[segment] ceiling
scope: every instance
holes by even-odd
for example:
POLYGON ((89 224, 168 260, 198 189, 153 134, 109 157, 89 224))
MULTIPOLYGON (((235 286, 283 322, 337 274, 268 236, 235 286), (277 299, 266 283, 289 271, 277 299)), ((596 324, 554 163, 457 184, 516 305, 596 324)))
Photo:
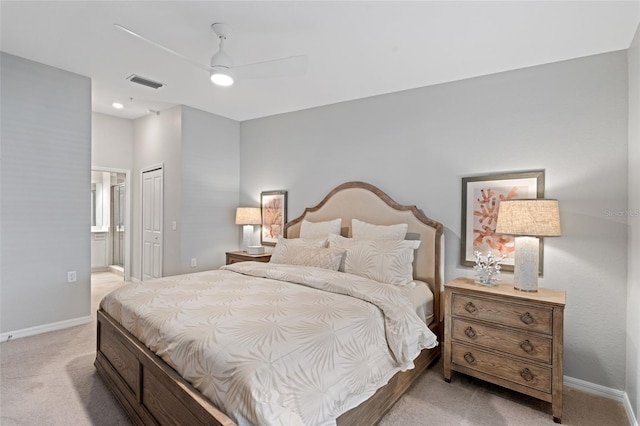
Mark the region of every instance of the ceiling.
POLYGON ((205 1, 1 1, 0 6, 2 51, 92 78, 93 111, 131 119, 180 104, 186 105, 239 121, 505 71, 628 48, 640 20, 640 1, 592 1, 410 1, 235 1, 231 2, 205 1), (309 55, 307 72, 302 76, 266 79, 240 80, 230 87, 219 87, 212 84, 206 71, 117 29, 114 24, 125 26, 200 63, 207 64, 219 43, 210 27, 213 22, 224 22, 234 31, 224 47, 237 65, 303 54, 309 55), (134 84, 127 80, 132 73, 167 84, 156 90, 134 84), (125 104, 125 109, 115 111, 110 104, 117 100, 125 104))

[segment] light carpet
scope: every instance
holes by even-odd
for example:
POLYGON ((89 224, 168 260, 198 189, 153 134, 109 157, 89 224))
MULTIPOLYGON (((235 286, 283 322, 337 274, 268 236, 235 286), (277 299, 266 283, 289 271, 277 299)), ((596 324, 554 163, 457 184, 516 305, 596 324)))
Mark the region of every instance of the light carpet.
MULTIPOLYGON (((0 343, 0 422, 1 426, 72 425, 132 425, 124 411, 107 389, 94 368, 96 331, 95 314, 100 300, 105 294, 123 283, 119 276, 108 272, 92 274, 92 307, 93 323, 0 343)), ((549 404, 521 394, 456 373, 451 383, 444 382, 442 373, 443 367, 441 359, 423 374, 380 422, 381 426, 412 425, 465 426, 469 425, 506 426, 514 425, 523 426, 554 425, 549 404)), ((578 426, 622 426, 630 424, 622 403, 565 387, 563 424, 578 426)))

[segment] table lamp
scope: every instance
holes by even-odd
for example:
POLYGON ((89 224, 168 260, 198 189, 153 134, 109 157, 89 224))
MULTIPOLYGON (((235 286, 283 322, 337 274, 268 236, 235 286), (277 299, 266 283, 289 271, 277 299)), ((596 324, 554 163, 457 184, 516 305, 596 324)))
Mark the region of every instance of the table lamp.
POLYGON ((253 233, 253 225, 259 225, 262 223, 261 216, 261 208, 242 207, 238 207, 236 211, 236 216, 235 223, 238 225, 243 225, 243 243, 242 250, 246 252, 250 245, 253 233))
POLYGON ((504 200, 499 203, 495 234, 515 235, 514 282, 515 289, 523 291, 534 292, 538 291, 539 249, 539 237, 561 236, 558 201, 549 199, 515 199, 513 200, 504 200))

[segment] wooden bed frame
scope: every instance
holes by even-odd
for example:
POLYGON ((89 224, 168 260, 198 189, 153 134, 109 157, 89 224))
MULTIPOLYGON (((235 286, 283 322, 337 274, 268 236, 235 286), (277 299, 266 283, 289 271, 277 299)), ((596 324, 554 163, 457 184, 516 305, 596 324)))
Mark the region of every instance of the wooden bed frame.
MULTIPOLYGON (((170 425, 201 424, 230 426, 236 424, 178 374, 104 311, 99 310, 97 314, 97 351, 95 365, 97 370, 135 424, 152 425, 170 425)), ((294 238, 298 236, 303 218, 312 222, 342 218, 343 236, 351 236, 351 219, 356 218, 369 223, 384 225, 400 223, 408 223, 407 239, 421 239, 421 244, 415 255, 414 268, 415 278, 428 283, 434 295, 434 319, 429 326, 442 344, 443 318, 443 255, 442 246, 443 228, 441 224, 428 218, 414 206, 404 206, 397 203, 376 187, 362 182, 349 182, 339 186, 332 191, 315 207, 306 209, 302 215, 285 225, 285 237, 294 238)), ((338 417, 337 424, 341 426, 351 425, 376 424, 402 395, 422 372, 441 355, 441 345, 429 350, 424 349, 414 362, 416 368, 398 373, 369 399, 338 417)))

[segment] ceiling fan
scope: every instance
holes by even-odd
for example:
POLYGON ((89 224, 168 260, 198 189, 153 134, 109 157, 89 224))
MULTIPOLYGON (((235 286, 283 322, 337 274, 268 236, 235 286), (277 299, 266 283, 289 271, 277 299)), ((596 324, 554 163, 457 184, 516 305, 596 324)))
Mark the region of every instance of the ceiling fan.
POLYGON ((221 23, 215 23, 210 26, 219 39, 219 47, 217 52, 212 55, 209 65, 203 64, 165 46, 141 35, 130 29, 118 24, 114 24, 115 27, 143 41, 178 57, 208 72, 213 83, 222 86, 229 86, 233 84, 235 79, 272 78, 302 75, 306 72, 307 64, 307 55, 299 55, 243 65, 234 65, 230 57, 224 50, 225 41, 230 37, 231 30, 228 25, 221 23))

